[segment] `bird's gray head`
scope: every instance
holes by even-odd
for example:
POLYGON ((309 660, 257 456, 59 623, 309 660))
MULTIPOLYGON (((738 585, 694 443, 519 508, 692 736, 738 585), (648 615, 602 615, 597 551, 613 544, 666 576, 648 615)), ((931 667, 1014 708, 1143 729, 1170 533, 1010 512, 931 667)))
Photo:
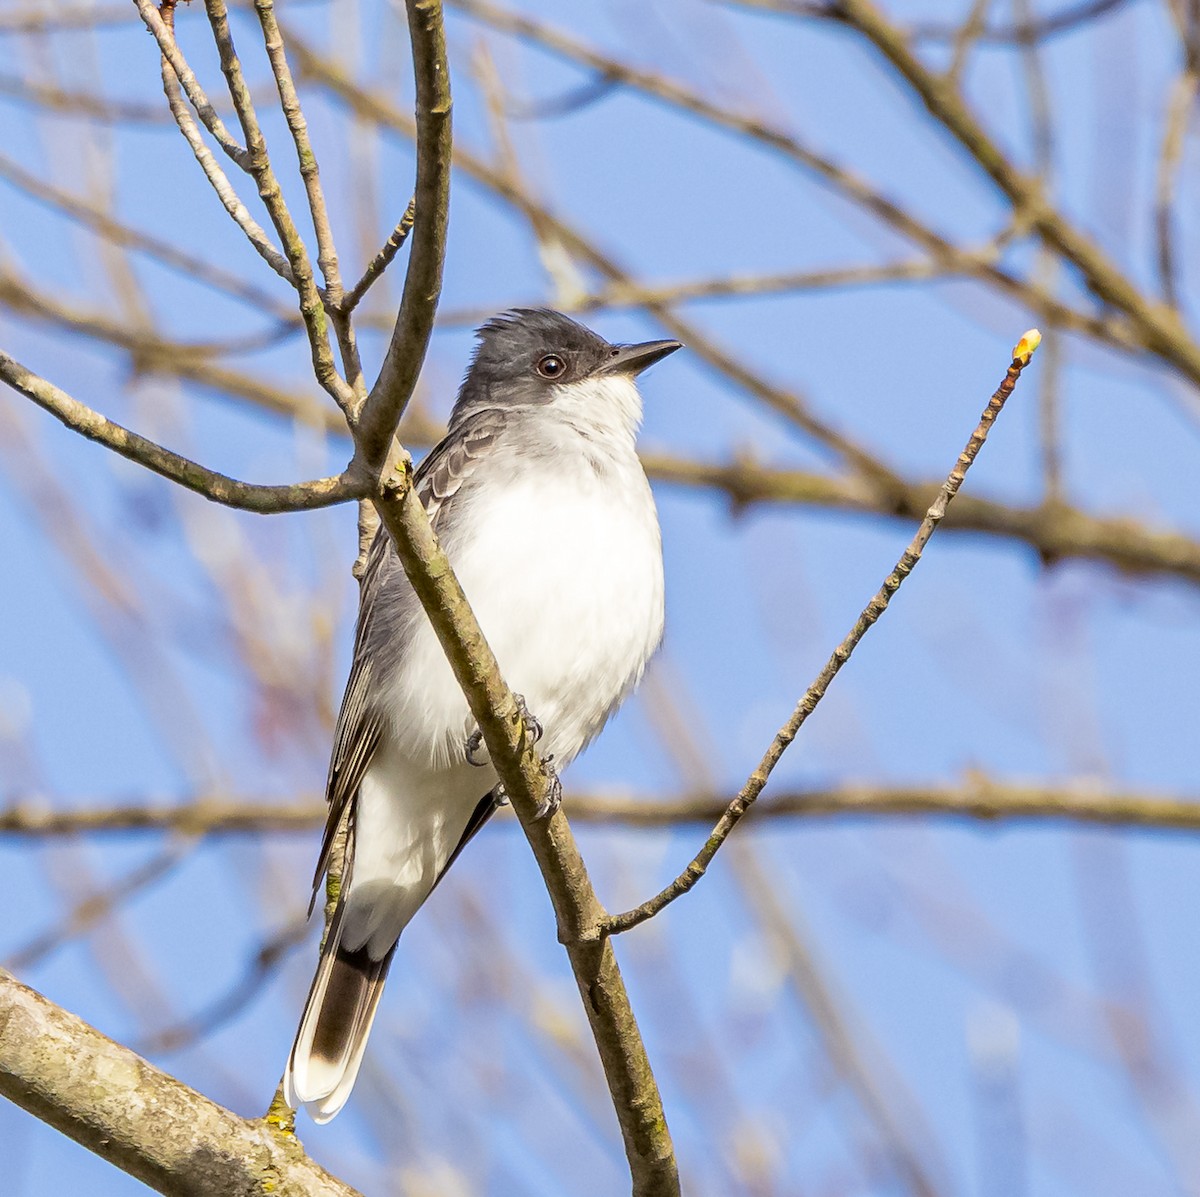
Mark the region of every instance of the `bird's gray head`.
POLYGON ((641 405, 634 380, 638 374, 682 346, 675 340, 662 340, 630 345, 614 345, 564 314, 544 309, 514 309, 493 318, 478 329, 479 342, 451 416, 451 426, 480 408, 547 409, 575 423, 623 429, 632 435, 640 421, 641 405))

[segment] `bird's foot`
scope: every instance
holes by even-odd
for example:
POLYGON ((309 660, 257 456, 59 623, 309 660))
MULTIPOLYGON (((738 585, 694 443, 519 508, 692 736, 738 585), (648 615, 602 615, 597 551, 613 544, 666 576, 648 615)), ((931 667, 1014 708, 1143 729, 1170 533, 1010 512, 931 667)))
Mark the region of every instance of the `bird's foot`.
MULTIPOLYGON (((535 819, 540 820, 550 817, 558 810, 562 800, 562 786, 552 763, 553 759, 551 755, 541 762, 542 771, 547 780, 546 796, 535 811, 535 819)), ((496 808, 510 805, 511 801, 502 782, 496 785, 491 793, 496 808)))
POLYGON ((543 728, 540 722, 529 710, 523 695, 514 692, 514 699, 520 715, 528 742, 532 745, 536 744, 543 738, 543 728))
POLYGON ((563 792, 562 784, 553 763, 553 753, 542 760, 541 767, 547 782, 546 793, 535 814, 536 819, 540 820, 551 817, 558 809, 562 802, 563 792))
POLYGON ((481 730, 477 727, 466 740, 465 749, 465 755, 468 763, 476 767, 485 767, 489 762, 485 759, 479 759, 478 755, 483 745, 483 738, 481 730))
MULTIPOLYGON (((523 696, 519 694, 513 695, 525 732, 527 742, 532 745, 537 744, 543 736, 543 728, 539 720, 531 714, 523 696)), ((480 753, 484 747, 482 731, 477 727, 466 740, 465 749, 466 761, 476 767, 484 767, 490 762, 485 757, 481 759, 480 753)))

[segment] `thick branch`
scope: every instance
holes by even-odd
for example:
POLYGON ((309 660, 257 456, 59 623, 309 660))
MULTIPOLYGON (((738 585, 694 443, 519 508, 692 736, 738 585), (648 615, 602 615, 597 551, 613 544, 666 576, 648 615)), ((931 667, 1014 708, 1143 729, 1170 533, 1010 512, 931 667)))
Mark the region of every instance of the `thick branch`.
POLYGON ((268 1191, 279 1197, 352 1197, 356 1192, 311 1161, 295 1137, 275 1129, 264 1120, 246 1120, 197 1093, 22 984, 5 971, 0 973, 0 1092, 32 1114, 161 1193, 211 1197, 259 1197, 268 1191))

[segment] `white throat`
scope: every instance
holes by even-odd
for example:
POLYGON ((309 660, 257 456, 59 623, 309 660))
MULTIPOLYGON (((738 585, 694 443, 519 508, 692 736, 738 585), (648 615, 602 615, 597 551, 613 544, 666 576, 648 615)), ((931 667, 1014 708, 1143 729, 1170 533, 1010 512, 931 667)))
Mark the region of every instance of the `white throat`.
POLYGON ((642 421, 643 411, 641 396, 634 381, 630 376, 613 374, 596 376, 556 387, 551 407, 555 414, 589 436, 632 444, 642 421))

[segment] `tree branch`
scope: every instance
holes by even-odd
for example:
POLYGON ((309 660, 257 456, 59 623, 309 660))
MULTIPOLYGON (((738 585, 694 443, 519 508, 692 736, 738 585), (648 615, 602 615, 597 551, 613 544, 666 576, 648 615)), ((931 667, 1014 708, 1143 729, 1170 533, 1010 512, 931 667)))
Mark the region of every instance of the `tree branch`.
POLYGON ((218 1197, 259 1197, 267 1191, 279 1197, 356 1197, 355 1191, 310 1160, 295 1137, 274 1128, 265 1120, 246 1120, 205 1098, 0 970, 0 1093, 67 1136, 162 1193, 218 1197))
MULTIPOLYGON (((838 787, 775 792, 754 806, 754 820, 823 819, 944 818, 998 825, 1058 823, 1096 825, 1137 830, 1200 832, 1200 795, 1185 796, 1136 791, 1100 791, 1085 784, 1020 783, 973 777, 958 785, 900 786, 849 783, 838 787)), ((251 797, 207 796, 181 802, 143 800, 121 805, 90 803, 70 809, 51 809, 31 801, 15 800, 0 812, 0 836, 31 839, 91 835, 145 833, 208 836, 308 833, 323 826, 329 811, 323 800, 312 796, 284 802, 251 797)), ((730 798, 718 793, 696 793, 669 799, 620 791, 569 792, 564 802, 574 823, 652 828, 716 822, 729 808, 730 798)))
POLYGON ((609 934, 621 933, 655 916, 670 903, 690 891, 703 876, 716 853, 762 791, 774 769, 861 640, 887 608, 892 597, 913 570, 984 443, 991 428, 1041 339, 1034 329, 1020 339, 1005 377, 986 407, 978 425, 923 520, 918 531, 896 565, 782 727, 737 797, 730 803, 702 849, 677 878, 660 893, 634 909, 609 918, 604 929, 609 934))
POLYGON ((909 84, 933 117, 954 137, 1012 205, 1016 217, 1025 222, 1049 246, 1077 268, 1094 294, 1124 313, 1148 349, 1175 368, 1194 385, 1200 386, 1200 348, 1174 309, 1145 295, 1099 246, 1071 222, 1049 201, 1039 180, 1020 171, 986 131, 956 87, 927 67, 912 49, 905 34, 890 22, 872 0, 836 0, 829 15, 863 35, 909 84))
MULTIPOLYGON (((246 138, 247 152, 242 166, 254 178, 262 202, 277 233, 289 265, 309 343, 314 377, 348 417, 357 403, 353 388, 338 373, 329 341, 324 296, 316 282, 306 245, 296 226, 275 173, 232 38, 225 0, 204 0, 229 92, 246 138)), ((272 10, 262 16, 268 52, 283 100, 292 82, 282 55, 282 46, 272 10)), ((304 126, 302 144, 308 148, 308 157, 300 160, 311 204, 314 183, 318 196, 321 192, 314 173, 315 167, 304 126)), ((285 99, 283 107, 294 137, 298 136, 297 112, 290 109, 285 99)), ((318 234, 323 248, 329 250, 330 232, 327 219, 318 234)), ((326 265, 332 269, 334 280, 340 289, 335 256, 326 258, 326 265)))
MULTIPOLYGON (((1200 542, 1182 532, 1155 529, 1129 517, 1098 517, 1064 502, 1049 500, 1034 506, 1021 506, 964 493, 949 510, 944 524, 947 531, 982 533, 1022 541, 1034 549, 1045 563, 1074 558, 1102 562, 1129 574, 1162 574, 1200 585, 1200 542)), ((939 485, 931 481, 906 480, 895 494, 882 496, 853 478, 840 478, 814 472, 773 468, 745 459, 729 464, 707 463, 647 452, 642 461, 651 479, 681 486, 724 491, 737 511, 757 503, 788 503, 909 520, 922 517, 939 485)))
POLYGON ((0 350, 0 379, 54 416, 67 427, 166 478, 213 501, 223 505, 264 514, 316 509, 362 496, 367 488, 350 472, 309 482, 272 486, 250 484, 217 473, 167 449, 111 421, 75 399, 50 382, 33 373, 0 350))
MULTIPOLYGON (((440 0, 406 0, 412 46, 417 108, 414 136, 417 144, 417 165, 413 201, 413 229, 401 305, 379 376, 359 412, 355 435, 357 452, 371 472, 377 474, 385 466, 397 426, 414 389, 432 331, 441 285, 449 210, 452 143, 452 105, 440 0)), ((301 54, 301 63, 312 56, 301 54)))
POLYGON ((249 153, 233 137, 212 105, 176 42, 173 27, 159 12, 152 0, 134 0, 140 16, 158 44, 161 53, 203 124, 232 161, 244 169, 248 169, 249 153))
POLYGON ((415 217, 415 198, 409 202, 400 219, 384 244, 367 265, 362 276, 345 296, 341 305, 342 313, 349 314, 354 310, 365 295, 387 268, 406 241, 412 229, 415 217))
MULTIPOLYGON (((454 7, 493 28, 525 40, 564 59, 605 74, 617 82, 667 106, 683 112, 772 153, 870 215, 938 261, 950 261, 962 252, 947 238, 850 169, 804 144, 789 128, 759 116, 724 107, 702 92, 654 71, 639 68, 595 50, 550 25, 483 0, 447 0, 454 7)), ((1143 352, 1147 347, 1117 320, 1105 314, 1082 311, 1062 302, 1051 292, 989 260, 979 260, 972 275, 1023 305, 1048 324, 1074 331, 1123 350, 1143 352)), ((833 6, 819 5, 810 14, 834 19, 833 6)), ((680 336, 692 348, 694 336, 680 336)), ((468 174, 474 170, 463 161, 468 174)))

